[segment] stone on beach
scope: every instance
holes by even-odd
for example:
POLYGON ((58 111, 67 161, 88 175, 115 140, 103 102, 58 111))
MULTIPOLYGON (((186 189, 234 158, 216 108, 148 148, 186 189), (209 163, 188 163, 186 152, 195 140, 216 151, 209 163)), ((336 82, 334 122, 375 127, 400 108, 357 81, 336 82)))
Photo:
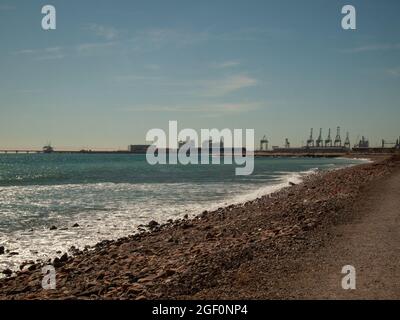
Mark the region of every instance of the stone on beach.
POLYGON ((6 270, 2 271, 3 274, 9 277, 10 276, 11 276, 13 272, 11 271, 13 270, 8 269, 4 269, 6 270))
POLYGON ((151 221, 147 224, 147 227, 151 230, 158 228, 160 226, 159 223, 153 220, 151 221))

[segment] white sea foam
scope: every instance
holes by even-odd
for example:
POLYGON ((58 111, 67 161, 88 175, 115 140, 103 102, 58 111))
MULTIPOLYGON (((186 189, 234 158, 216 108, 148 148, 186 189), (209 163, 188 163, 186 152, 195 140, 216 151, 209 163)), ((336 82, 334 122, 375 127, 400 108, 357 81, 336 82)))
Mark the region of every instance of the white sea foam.
MULTIPOLYGON (((362 163, 362 162, 367 163, 373 163, 374 161, 372 159, 368 158, 350 158, 342 157, 338 157, 335 159, 347 160, 358 161, 362 163)), ((350 164, 353 165, 358 165, 356 164, 350 164)))
MULTIPOLYGON (((12 252, 19 252, 16 256, 1 255, 0 270, 7 268, 16 269, 23 261, 40 259, 45 261, 66 252, 71 246, 83 249, 87 245, 91 246, 105 239, 116 239, 134 233, 139 225, 155 220, 161 223, 171 219, 181 218, 186 214, 193 217, 205 210, 211 211, 220 207, 247 202, 289 186, 289 182, 300 183, 305 176, 315 173, 319 169, 315 168, 302 172, 274 171, 265 174, 261 172, 245 179, 251 180, 214 182, 166 183, 100 183, 10 186, 0 187, 1 220, 0 225, 0 244, 12 252), (50 225, 56 225, 58 230, 50 230, 50 225), (71 226, 76 223, 80 224, 76 229, 71 226)), ((330 168, 329 163, 322 163, 321 167, 330 168)))
MULTIPOLYGON (((44 186, 2 187, 0 191, 2 201, 8 198, 10 203, 10 210, 3 210, 3 214, 11 217, 16 205, 34 205, 41 209, 45 208, 49 211, 48 220, 57 225, 58 230, 49 230, 49 224, 30 230, 24 229, 0 234, 0 243, 12 252, 20 253, 14 256, 3 255, 0 264, 0 269, 10 268, 15 270, 22 262, 31 260, 35 261, 39 259, 43 261, 59 256, 61 252, 65 252, 72 246, 83 249, 87 245, 91 246, 105 239, 116 239, 136 232, 138 226, 152 220, 165 222, 169 219, 181 218, 186 214, 193 217, 205 210, 211 211, 220 207, 247 202, 289 186, 289 182, 300 183, 305 175, 312 174, 316 170, 310 170, 305 172, 295 173, 288 173, 281 175, 278 182, 264 186, 250 189, 244 185, 242 190, 239 185, 229 191, 232 186, 227 186, 222 183, 206 184, 190 184, 186 183, 164 184, 127 184, 103 183, 83 185, 76 185, 72 184, 52 186, 44 186), (142 194, 137 201, 127 201, 121 200, 116 206, 114 197, 109 201, 102 199, 101 208, 95 204, 103 194, 111 191, 120 194, 142 194), (157 194, 162 200, 163 194, 168 194, 172 190, 190 191, 189 195, 193 197, 192 201, 170 201, 170 203, 151 197, 157 194), (214 192, 226 194, 223 200, 215 201, 201 201, 197 199, 196 193, 202 193, 206 187, 214 192), (78 208, 82 211, 71 216, 52 211, 52 207, 64 206, 68 208, 78 208), (41 203, 31 204, 31 199, 37 198, 39 194, 53 195, 52 199, 43 199, 41 203), (63 194, 69 194, 69 203, 64 203, 63 194), (71 228, 74 223, 80 224, 78 228, 71 228), (24 198, 20 198, 19 194, 25 194, 24 198)), ((29 213, 20 218, 26 223, 37 218, 29 213)))

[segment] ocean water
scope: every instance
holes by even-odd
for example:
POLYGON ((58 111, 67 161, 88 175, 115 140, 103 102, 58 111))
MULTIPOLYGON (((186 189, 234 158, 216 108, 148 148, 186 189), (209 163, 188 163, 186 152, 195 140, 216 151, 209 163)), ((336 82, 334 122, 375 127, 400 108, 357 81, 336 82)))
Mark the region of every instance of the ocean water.
POLYGON ((104 239, 114 239, 131 234, 136 231, 139 225, 154 220, 161 222, 189 215, 195 215, 204 211, 235 203, 241 203, 272 192, 288 185, 289 181, 300 182, 303 176, 309 174, 318 169, 324 170, 359 164, 362 160, 336 158, 328 159, 296 158, 256 158, 254 173, 249 176, 235 176, 235 165, 160 165, 152 166, 147 163, 144 155, 92 154, 24 154, 14 155, 0 155, 0 245, 19 255, 0 255, 0 270, 7 268, 16 269, 21 262, 28 260, 47 260, 67 251, 71 246, 82 248, 87 245, 93 245, 104 239), (50 230, 50 226, 57 226, 58 230, 50 230), (72 227, 76 222, 80 227, 72 227))

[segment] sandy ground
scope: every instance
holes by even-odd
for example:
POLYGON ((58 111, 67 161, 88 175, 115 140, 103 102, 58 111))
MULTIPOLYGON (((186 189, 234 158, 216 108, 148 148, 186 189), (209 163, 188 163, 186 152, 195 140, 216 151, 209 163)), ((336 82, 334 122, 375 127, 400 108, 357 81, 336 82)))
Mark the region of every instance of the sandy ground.
POLYGON ((294 298, 329 299, 400 299, 400 172, 396 171, 389 178, 378 181, 367 187, 355 204, 354 209, 354 218, 346 223, 332 228, 332 239, 326 246, 316 253, 308 254, 299 262, 305 266, 288 285, 287 292, 293 292, 290 296, 294 298), (351 265, 355 267, 356 273, 356 290, 343 290, 341 284, 342 277, 341 270, 344 265, 351 265))

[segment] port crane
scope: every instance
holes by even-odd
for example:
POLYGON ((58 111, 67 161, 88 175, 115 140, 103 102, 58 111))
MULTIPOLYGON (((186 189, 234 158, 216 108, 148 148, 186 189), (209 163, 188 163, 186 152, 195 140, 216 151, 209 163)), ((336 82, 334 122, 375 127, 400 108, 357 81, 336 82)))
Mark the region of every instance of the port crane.
POLYGON ((316 141, 316 146, 319 147, 323 147, 323 143, 322 132, 322 128, 320 128, 319 136, 316 141))
POLYGON ((307 143, 307 147, 314 147, 313 131, 313 128, 311 128, 309 140, 308 138, 307 143))
POLYGON ((290 143, 288 138, 286 138, 285 141, 285 148, 289 149, 290 147, 290 143))
POLYGON ((269 142, 266 136, 264 135, 260 142, 260 151, 266 151, 268 150, 268 146, 269 142))
POLYGON ((347 132, 346 137, 346 139, 344 145, 345 148, 350 149, 351 147, 350 139, 349 136, 349 132, 347 132))
POLYGON ((325 143, 325 147, 332 147, 331 131, 331 129, 329 128, 327 140, 326 138, 325 143))
POLYGON ((340 134, 340 127, 337 127, 337 134, 334 142, 334 146, 336 147, 340 147, 342 146, 342 142, 340 134))

